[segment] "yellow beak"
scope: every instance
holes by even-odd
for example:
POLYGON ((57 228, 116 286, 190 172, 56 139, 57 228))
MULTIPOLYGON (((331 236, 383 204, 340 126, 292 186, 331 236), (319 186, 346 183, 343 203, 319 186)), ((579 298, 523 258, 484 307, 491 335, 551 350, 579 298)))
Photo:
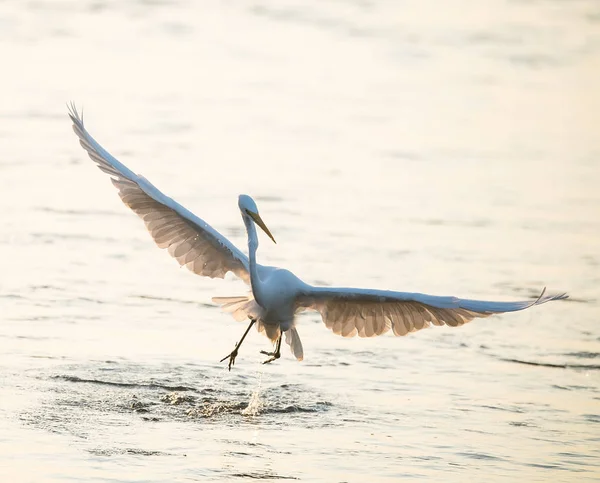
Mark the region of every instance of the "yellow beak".
POLYGON ((259 214, 246 210, 248 214, 253 220, 269 237, 275 244, 276 242, 273 236, 269 230, 266 226, 259 214))

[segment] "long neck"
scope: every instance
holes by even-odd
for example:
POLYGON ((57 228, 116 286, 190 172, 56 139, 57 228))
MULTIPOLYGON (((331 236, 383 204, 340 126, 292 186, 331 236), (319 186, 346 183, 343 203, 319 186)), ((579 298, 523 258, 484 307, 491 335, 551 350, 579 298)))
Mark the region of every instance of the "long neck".
POLYGON ((248 216, 243 216, 248 236, 248 243, 251 286, 254 298, 260 305, 260 301, 262 293, 262 286, 257 267, 256 254, 259 244, 257 232, 255 224, 248 216))

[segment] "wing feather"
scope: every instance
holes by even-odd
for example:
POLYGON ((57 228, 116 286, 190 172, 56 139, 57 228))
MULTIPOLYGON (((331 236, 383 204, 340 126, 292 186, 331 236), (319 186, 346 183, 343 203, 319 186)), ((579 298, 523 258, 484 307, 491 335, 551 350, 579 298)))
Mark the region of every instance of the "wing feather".
POLYGON ((444 297, 413 293, 347 288, 330 288, 310 287, 302 291, 296 299, 296 310, 311 309, 319 312, 326 326, 336 334, 346 337, 371 337, 383 334, 391 329, 396 336, 400 336, 429 327, 430 325, 458 327, 474 319, 500 313, 519 311, 554 300, 567 299, 567 294, 544 296, 545 288, 537 299, 532 301, 502 302, 462 299, 454 297, 444 297))
POLYGON ((126 205, 143 220, 149 233, 160 248, 166 249, 179 263, 199 275, 223 278, 229 270, 249 284, 249 259, 226 238, 201 219, 172 199, 166 196, 142 176, 134 173, 105 150, 86 130, 83 123, 83 117, 79 115, 74 105, 69 105, 69 115, 73 123, 73 128, 79 139, 81 145, 101 170, 109 175, 113 184, 117 189, 122 202, 126 205))

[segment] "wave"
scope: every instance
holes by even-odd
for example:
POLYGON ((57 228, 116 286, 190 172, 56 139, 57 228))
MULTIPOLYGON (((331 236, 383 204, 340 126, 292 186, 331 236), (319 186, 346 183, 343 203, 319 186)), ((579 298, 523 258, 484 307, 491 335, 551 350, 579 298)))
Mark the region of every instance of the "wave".
POLYGON ((197 389, 189 386, 179 385, 174 386, 165 384, 153 383, 141 383, 119 382, 94 379, 81 378, 77 376, 56 375, 51 377, 54 379, 61 379, 69 382, 80 383, 84 383, 104 385, 126 388, 162 389, 161 390, 184 392, 187 391, 195 392, 199 392, 197 389))
POLYGON ((500 358, 500 360, 507 362, 516 363, 526 365, 551 368, 566 369, 591 370, 600 370, 600 365, 592 364, 584 364, 562 363, 550 363, 533 361, 529 361, 517 359, 507 358, 500 358))

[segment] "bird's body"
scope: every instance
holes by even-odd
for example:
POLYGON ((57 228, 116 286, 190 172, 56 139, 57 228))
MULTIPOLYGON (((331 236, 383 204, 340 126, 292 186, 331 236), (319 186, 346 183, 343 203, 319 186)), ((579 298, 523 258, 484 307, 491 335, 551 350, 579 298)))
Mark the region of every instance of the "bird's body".
POLYGON ((267 325, 278 325, 284 332, 293 326, 296 299, 303 288, 308 288, 309 286, 303 282, 291 272, 285 269, 276 269, 268 273, 265 279, 260 281, 259 285, 262 286, 257 294, 253 285, 253 295, 258 304, 263 310, 262 318, 267 325))
POLYGON ((319 312, 326 326, 335 333, 347 337, 355 336, 366 337, 380 335, 391 330, 396 335, 404 335, 434 325, 460 326, 476 317, 486 317, 492 314, 517 311, 553 300, 567 298, 565 294, 544 297, 544 292, 534 301, 500 302, 463 299, 454 297, 371 289, 316 287, 304 282, 288 270, 258 264, 256 257, 259 241, 256 226, 260 227, 270 238, 274 240, 261 218, 254 200, 246 195, 240 195, 238 204, 248 235, 248 257, 216 230, 177 202, 165 195, 141 175, 137 175, 102 148, 86 130, 76 108, 71 105, 69 114, 81 144, 101 170, 109 174, 123 202, 143 219, 149 232, 158 246, 166 249, 179 263, 199 275, 223 278, 227 272, 232 272, 251 286, 251 293, 245 296, 215 297, 214 301, 240 321, 250 319, 250 324, 241 340, 227 357, 231 368, 240 345, 253 324, 270 339, 277 342, 276 351, 267 353, 271 358, 267 362, 278 358, 283 333, 296 359, 303 360, 303 348, 295 324, 295 315, 302 310, 314 310, 319 312))

